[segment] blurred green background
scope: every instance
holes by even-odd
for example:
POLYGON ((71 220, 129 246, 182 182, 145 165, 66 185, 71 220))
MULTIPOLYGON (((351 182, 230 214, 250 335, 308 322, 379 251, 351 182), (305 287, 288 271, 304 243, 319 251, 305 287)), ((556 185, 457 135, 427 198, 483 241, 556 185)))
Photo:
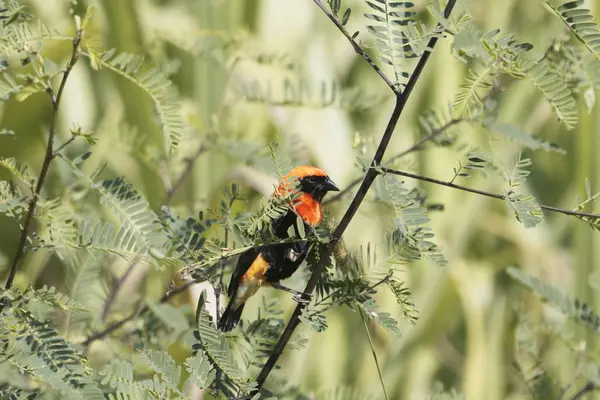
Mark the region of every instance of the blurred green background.
MULTIPOLYGON (((202 208, 218 206, 224 187, 238 181, 253 210, 262 196, 269 193, 275 178, 268 160, 268 145, 272 140, 291 150, 295 161, 321 166, 342 189, 361 174, 355 157, 370 158, 390 115, 394 100, 385 86, 311 0, 77 0, 29 0, 30 12, 63 35, 74 32, 69 9, 80 12, 90 5, 96 6, 90 30, 101 38, 101 48, 144 55, 172 78, 182 98, 182 112, 190 125, 175 156, 160 165, 151 151, 139 151, 160 140, 152 104, 141 90, 109 71, 93 71, 86 62, 78 63, 68 83, 60 112, 58 134, 64 141, 73 125, 96 131, 99 142, 85 168, 89 173, 106 162, 105 176, 125 176, 157 210, 164 201, 167 181, 178 177, 202 144, 207 147, 174 197, 171 205, 191 216, 202 208), (351 90, 357 90, 358 100, 349 101, 351 90), (334 102, 323 107, 323 99, 333 96, 334 102)), ((545 221, 534 229, 525 229, 500 201, 426 184, 430 203, 443 203, 446 209, 431 213, 433 231, 450 264, 442 270, 425 261, 402 267, 421 318, 415 327, 402 323, 403 336, 396 337, 374 325, 372 331, 387 390, 394 399, 427 399, 436 381, 461 390, 468 399, 528 398, 528 394, 517 391, 519 377, 515 370, 515 329, 522 306, 541 319, 556 317, 507 278, 503 269, 515 265, 600 309, 600 298, 589 286, 600 267, 600 236, 581 221, 561 215, 546 215, 545 221)), ((597 192, 600 187, 600 115, 597 103, 590 113, 580 98, 580 125, 571 132, 558 123, 548 103, 530 83, 517 81, 497 95, 501 118, 567 150, 567 154, 524 152, 534 163, 528 189, 544 204, 573 209, 585 195, 585 177, 597 192)), ((338 385, 352 386, 381 397, 380 384, 359 315, 346 309, 328 313, 329 328, 322 334, 301 326, 300 333, 311 340, 305 349, 283 354, 280 375, 309 391, 317 392, 338 385)), ((407 148, 422 136, 418 119, 429 109, 444 109, 451 102, 465 76, 466 66, 451 54, 449 41, 440 41, 402 117, 386 156, 390 157, 407 148)), ((485 32, 496 27, 543 50, 564 33, 564 25, 538 1, 481 0, 462 3, 485 32)), ((11 99, 0 108, 0 127, 16 131, 15 137, 0 136, 0 156, 17 158, 40 170, 51 109, 46 97, 38 94, 22 104, 11 99)), ((391 213, 370 200, 364 203, 344 237, 351 250, 368 242, 383 248, 384 231, 390 228, 391 213)), ((397 167, 449 181, 461 155, 450 148, 429 148, 401 160, 397 167)), ((64 273, 60 261, 44 252, 29 253, 17 278, 19 288, 29 283, 59 285, 64 273)), ((488 136, 482 129, 464 124, 452 128, 462 143, 484 148, 500 160, 509 160, 520 151, 517 145, 488 136)), ((117 302, 123 310, 138 296, 159 298, 174 275, 151 270, 128 279, 127 296, 117 302)), ((576 357, 565 357, 565 348, 552 341, 545 354, 562 386, 576 384, 576 357)), ((18 240, 18 225, 4 218, 0 223, 0 271, 6 272, 18 240)), ((353 9, 348 31, 360 30, 362 43, 370 47, 363 14, 369 10, 365 2, 347 0, 344 5, 353 9)), ((502 194, 502 181, 492 176, 477 176, 463 184, 502 194)), ((65 170, 56 162, 45 186, 46 193, 60 195, 65 170)), ((41 51, 64 56, 55 62, 65 62, 70 50, 68 42, 47 42, 41 51)), ((330 205, 327 212, 339 221, 351 197, 330 205)), ((394 298, 381 297, 382 308, 402 319, 394 298)), ((424 22, 432 23, 422 1, 415 2, 424 22)), ((128 265, 117 262, 109 270, 116 276, 122 275, 128 265)), ((287 296, 279 294, 288 316, 295 304, 287 296)), ((590 349, 596 347, 592 336, 580 333, 590 349)), ((590 1, 591 11, 600 16, 600 1, 590 1)), ((193 288, 186 301, 193 305, 199 289, 193 288)), ((292 285, 301 287, 307 276, 300 273, 292 285)), ((91 350, 91 361, 105 357, 91 350)), ((523 375, 534 376, 535 364, 523 375)), ((82 151, 73 144, 72 155, 82 151)))

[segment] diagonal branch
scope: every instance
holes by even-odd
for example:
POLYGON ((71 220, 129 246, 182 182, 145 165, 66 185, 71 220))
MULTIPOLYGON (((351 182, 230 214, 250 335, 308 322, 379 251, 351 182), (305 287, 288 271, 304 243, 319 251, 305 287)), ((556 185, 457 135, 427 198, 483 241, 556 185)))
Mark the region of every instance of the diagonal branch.
MULTIPOLYGON (((432 132, 415 143, 409 148, 390 158, 385 164, 388 165, 399 159, 404 157, 414 152, 422 150, 427 142, 431 141, 442 134, 447 130, 453 126, 461 123, 467 121, 465 118, 454 118, 442 126, 432 131, 432 132)), ((359 177, 353 181, 345 188, 337 194, 324 202, 325 205, 339 200, 343 197, 361 182, 363 178, 359 177)))
MULTIPOLYGON (((87 347, 93 342, 100 339, 124 325, 126 323, 144 314, 149 311, 149 305, 145 305, 131 312, 128 316, 113 323, 103 330, 95 333, 88 337, 88 338, 80 344, 87 347)), ((197 282, 191 281, 180 286, 168 291, 160 300, 160 303, 165 303, 172 297, 183 292, 189 288, 193 284, 197 282)))
MULTIPOLYGON (((383 167, 380 168, 381 172, 402 176, 427 182, 467 192, 501 200, 505 200, 506 196, 485 191, 466 187, 449 182, 443 181, 428 177, 383 167)), ((564 214, 581 218, 588 218, 600 220, 600 214, 591 213, 574 210, 565 209, 557 207, 544 205, 540 204, 540 208, 545 210, 564 214)))
POLYGON ((334 24, 342 33, 350 43, 353 47, 356 53, 366 60, 369 64, 387 85, 396 95, 400 94, 400 90, 385 74, 375 63, 371 58, 361 47, 354 39, 344 27, 340 21, 330 12, 320 0, 313 0, 317 5, 329 18, 334 24))
MULTIPOLYGON (((335 247, 353 218, 379 172, 374 168, 369 168, 354 198, 341 221, 332 234, 331 242, 322 248, 319 260, 310 278, 304 291, 306 293, 312 293, 335 247)), ((372 167, 376 167, 380 165, 399 119, 413 90, 417 83, 438 40, 437 36, 431 38, 426 46, 429 50, 422 55, 403 92, 394 91, 396 95, 396 103, 393 111, 371 164, 372 167)), ((263 367, 257 378, 257 392, 262 387, 278 360, 296 328, 300 322, 300 316, 307 304, 299 303, 293 313, 282 335, 274 348, 273 352, 263 367)), ((456 3, 456 0, 449 0, 444 11, 444 17, 448 19, 456 3)), ((314 0, 320 7, 324 9, 318 0, 314 0)), ((442 29, 441 25, 437 28, 442 29)), ((325 13, 329 15, 325 9, 325 13)))
POLYGON ((32 197, 21 232, 21 234, 15 255, 13 259, 9 275, 5 284, 5 289, 11 289, 18 267, 19 263, 23 255, 29 231, 34 215, 37 203, 51 163, 54 159, 56 155, 53 149, 53 143, 56 132, 56 123, 62 97, 67 80, 78 59, 80 52, 80 46, 83 36, 83 29, 77 29, 76 34, 72 41, 72 50, 71 57, 66 67, 59 85, 58 91, 55 93, 51 86, 48 86, 47 91, 49 94, 52 106, 52 115, 50 123, 48 140, 45 155, 33 197, 32 197))

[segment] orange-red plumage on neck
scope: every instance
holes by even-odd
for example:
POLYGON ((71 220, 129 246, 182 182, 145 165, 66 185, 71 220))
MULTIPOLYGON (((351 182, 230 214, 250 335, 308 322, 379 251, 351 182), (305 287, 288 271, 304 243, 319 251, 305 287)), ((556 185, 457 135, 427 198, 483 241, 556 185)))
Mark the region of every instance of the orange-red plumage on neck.
MULTIPOLYGON (((294 207, 298 215, 307 223, 313 226, 317 226, 321 221, 323 217, 321 206, 321 203, 314 198, 311 194, 302 192, 299 198, 294 203, 294 207)), ((327 177, 327 174, 322 170, 316 167, 303 165, 292 169, 290 172, 283 177, 283 182, 278 186, 277 191, 282 195, 290 191, 288 183, 295 177, 298 179, 314 176, 321 177, 327 177)))

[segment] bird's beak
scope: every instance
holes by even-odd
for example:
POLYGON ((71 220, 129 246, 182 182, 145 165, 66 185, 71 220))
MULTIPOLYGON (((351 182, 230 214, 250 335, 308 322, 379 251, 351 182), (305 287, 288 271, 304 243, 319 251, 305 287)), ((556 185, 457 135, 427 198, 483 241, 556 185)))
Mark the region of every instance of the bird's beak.
POLYGON ((328 191, 340 191, 340 190, 337 186, 331 179, 327 178, 322 184, 321 186, 323 190, 328 191))

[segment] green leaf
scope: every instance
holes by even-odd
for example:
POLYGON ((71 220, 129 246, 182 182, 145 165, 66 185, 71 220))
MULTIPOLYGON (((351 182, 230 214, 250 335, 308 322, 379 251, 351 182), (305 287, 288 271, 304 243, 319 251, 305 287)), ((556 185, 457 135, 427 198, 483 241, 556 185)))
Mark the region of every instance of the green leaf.
POLYGON ((585 0, 580 0, 570 1, 563 4, 557 8, 552 5, 548 0, 544 0, 549 9, 553 11, 564 23, 580 42, 584 44, 595 57, 600 60, 600 32, 597 25, 594 21, 592 14, 588 9, 581 7, 585 5, 585 0))
POLYGON ((546 151, 550 151, 562 154, 567 154, 562 148, 555 144, 539 139, 532 135, 524 131, 520 127, 512 125, 500 123, 493 120, 488 120, 483 122, 483 126, 496 133, 528 148, 534 150, 542 149, 546 151))
MULTIPOLYGON (((186 125, 182 116, 177 92, 174 86, 164 73, 155 68, 146 68, 143 57, 125 53, 115 55, 114 49, 107 52, 100 58, 94 58, 98 65, 119 74, 146 92, 154 102, 158 116, 161 131, 164 139, 165 151, 169 153, 174 151, 178 145, 185 130, 186 125)), ((89 57, 89 53, 81 53, 89 57)))

